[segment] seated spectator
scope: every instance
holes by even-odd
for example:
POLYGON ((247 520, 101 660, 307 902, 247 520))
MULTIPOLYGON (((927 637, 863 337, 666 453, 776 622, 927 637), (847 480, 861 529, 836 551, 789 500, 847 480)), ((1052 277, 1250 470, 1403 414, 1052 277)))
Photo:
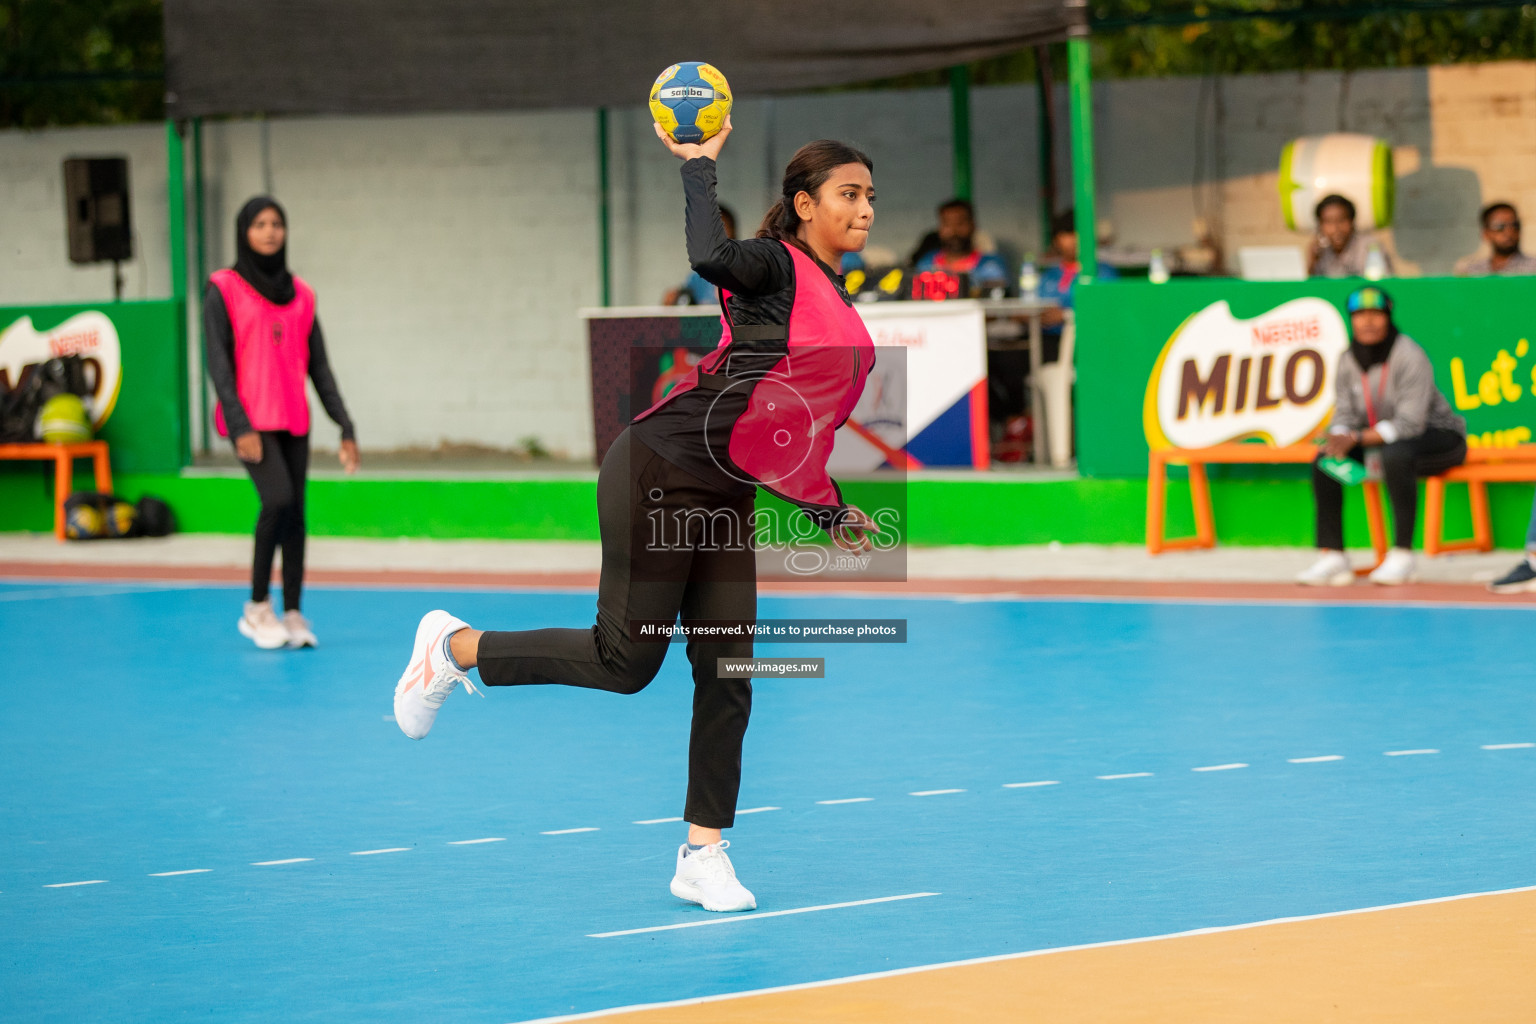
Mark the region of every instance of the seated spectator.
POLYGON ((1489 584, 1489 589, 1496 593, 1516 593, 1536 590, 1536 503, 1533 503, 1532 515, 1526 539, 1526 557, 1505 575, 1489 584))
MULTIPOLYGON (((1045 310, 1042 314, 1042 360, 1048 363, 1058 360, 1061 332, 1065 310, 1073 308, 1073 296, 1081 268, 1079 260, 1079 244, 1074 211, 1070 209, 1057 215, 1052 222, 1051 261, 1040 274, 1040 298, 1057 300, 1062 308, 1045 310)), ((1099 261, 1094 272, 1098 280, 1115 280, 1120 274, 1111 266, 1099 261)))
POLYGON ((1005 262, 995 252, 985 251, 979 243, 979 234, 975 226, 974 209, 969 201, 956 198, 942 204, 938 210, 939 224, 937 232, 938 247, 918 256, 914 263, 914 274, 945 274, 967 284, 956 293, 962 297, 974 293, 983 294, 993 288, 1005 288, 1009 280, 1005 262))
MULTIPOLYGON (((1355 230, 1356 210, 1354 203, 1344 196, 1333 194, 1323 198, 1314 209, 1319 232, 1312 242, 1308 256, 1308 276, 1336 278, 1364 276, 1374 239, 1367 233, 1355 230)), ((1383 249, 1381 255, 1385 271, 1389 276, 1392 272, 1392 263, 1383 249)))
MULTIPOLYGON (((1351 345, 1340 357, 1335 378, 1335 408, 1319 457, 1348 458, 1365 464, 1369 472, 1377 463, 1392 503, 1393 548, 1369 577, 1373 583, 1395 586, 1414 579, 1413 537, 1417 511, 1417 478, 1440 473, 1462 463, 1467 453, 1465 423, 1435 386, 1431 362, 1421 347, 1394 325, 1391 299, 1381 288, 1369 286, 1354 291, 1346 301, 1351 325, 1351 345)), ((1355 575, 1343 551, 1343 485, 1313 462, 1312 480, 1316 509, 1316 543, 1322 554, 1298 579, 1302 584, 1339 586, 1353 583, 1355 575)))
POLYGON ((1521 251, 1521 223, 1514 207, 1506 202, 1496 202, 1484 207, 1480 215, 1483 237, 1489 251, 1464 258, 1456 266, 1455 273, 1464 276, 1514 275, 1536 275, 1536 257, 1528 256, 1521 251))
MULTIPOLYGON (((694 271, 691 271, 688 277, 682 285, 668 290, 664 295, 662 301, 664 305, 712 305, 718 302, 717 288, 694 271)), ((719 208, 725 234, 728 239, 736 239, 736 219, 731 209, 722 204, 719 208)))

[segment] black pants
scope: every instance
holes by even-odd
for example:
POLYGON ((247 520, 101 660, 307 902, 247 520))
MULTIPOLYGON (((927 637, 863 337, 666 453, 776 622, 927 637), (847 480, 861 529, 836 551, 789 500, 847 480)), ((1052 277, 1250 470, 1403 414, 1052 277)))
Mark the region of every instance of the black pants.
MULTIPOLYGON (((750 529, 754 492, 726 496, 646 448, 626 430, 612 445, 603 461, 597 487, 602 563, 595 625, 589 628, 484 633, 479 645, 477 666, 486 685, 562 684, 635 695, 653 679, 667 654, 668 644, 637 636, 634 625, 639 620, 672 622, 706 619, 748 623, 756 619, 756 572, 750 529)), ((688 639, 686 651, 693 670, 694 690, 685 821, 707 828, 731 827, 740 783, 742 742, 750 714, 752 689, 749 680, 717 677, 717 659, 752 657, 751 639, 698 642, 688 639)))
MULTIPOLYGON (((1393 547, 1412 548, 1417 512, 1417 481, 1419 477, 1434 475, 1461 464, 1465 459, 1467 450, 1464 436, 1448 429, 1430 428, 1420 435, 1382 446, 1383 475, 1392 508, 1394 537, 1393 547)), ((1319 549, 1343 550, 1343 485, 1323 472, 1314 463, 1312 478, 1316 510, 1316 544, 1319 549)), ((1351 459, 1363 461, 1363 449, 1358 446, 1349 453, 1351 459)))
POLYGON ((244 463, 258 492, 260 509, 255 528, 255 541, 252 570, 252 600, 258 602, 268 599, 275 551, 280 543, 282 551, 283 600, 285 610, 299 610, 302 593, 306 536, 304 498, 309 452, 309 435, 262 431, 262 460, 258 463, 244 463))

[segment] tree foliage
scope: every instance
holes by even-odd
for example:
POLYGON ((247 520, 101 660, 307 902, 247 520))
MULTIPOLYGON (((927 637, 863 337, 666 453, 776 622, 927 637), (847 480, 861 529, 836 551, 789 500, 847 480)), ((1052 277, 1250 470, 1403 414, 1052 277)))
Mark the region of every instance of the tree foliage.
POLYGON ((163 117, 163 49, 161 0, 0 0, 0 127, 38 127, 58 125, 147 121, 163 117))
POLYGON ((1233 0, 1220 4, 1171 4, 1164 0, 1101 0, 1094 8, 1095 20, 1108 25, 1096 34, 1095 71, 1114 77, 1248 73, 1316 69, 1352 70, 1494 60, 1529 60, 1536 56, 1536 5, 1448 9, 1433 4, 1420 11, 1407 2, 1377 13, 1359 13, 1370 5, 1359 0, 1310 0, 1282 5, 1271 0, 1233 0), (1214 16, 1216 20, 1169 24, 1124 25, 1131 20, 1175 20, 1214 16))

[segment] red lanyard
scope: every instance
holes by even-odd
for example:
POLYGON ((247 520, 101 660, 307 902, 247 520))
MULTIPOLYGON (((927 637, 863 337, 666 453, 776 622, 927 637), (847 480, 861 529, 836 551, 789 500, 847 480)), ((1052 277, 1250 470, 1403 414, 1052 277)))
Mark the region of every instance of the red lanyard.
MULTIPOLYGON (((1374 430, 1377 422, 1374 403, 1372 402, 1369 383, 1369 370, 1364 375, 1362 388, 1368 419, 1368 426, 1374 430)), ((1381 370, 1377 392, 1377 402, 1384 402, 1388 365, 1384 362, 1381 366, 1381 370)))

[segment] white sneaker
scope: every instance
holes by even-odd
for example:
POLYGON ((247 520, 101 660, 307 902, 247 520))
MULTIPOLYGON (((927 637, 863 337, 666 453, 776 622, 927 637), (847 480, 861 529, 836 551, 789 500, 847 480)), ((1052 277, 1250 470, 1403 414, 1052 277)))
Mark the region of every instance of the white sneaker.
POLYGON ((1410 549, 1392 548, 1379 566, 1368 575, 1370 582, 1380 585, 1400 585, 1412 582, 1417 579, 1415 556, 1410 549))
POLYGON ((242 617, 238 620, 237 627, 240 633, 253 641, 259 649, 276 649, 286 646, 290 639, 289 632, 278 618, 270 600, 260 602, 245 602, 242 617))
POLYGON ((411 739, 421 739, 429 732, 441 705, 460 683, 464 683, 470 692, 478 692, 464 673, 456 669, 443 650, 445 637, 460 629, 467 628, 467 623, 442 610, 434 610, 423 617, 417 628, 411 659, 397 684, 394 700, 395 718, 402 731, 411 739))
POLYGON ((727 839, 718 843, 706 845, 700 850, 689 852, 686 842, 679 848, 675 875, 669 887, 674 896, 701 905, 705 910, 719 912, 747 911, 756 909, 755 896, 737 881, 732 863, 724 851, 731 845, 727 839))
POLYGON ((317 639, 305 617, 297 610, 289 610, 284 613, 282 623, 289 635, 288 646, 295 649, 306 647, 314 648, 318 646, 317 639))
POLYGON ((1297 576, 1297 582, 1303 585, 1314 586, 1345 586, 1353 584, 1355 575, 1344 553, 1337 551, 1324 551, 1311 567, 1297 576))

